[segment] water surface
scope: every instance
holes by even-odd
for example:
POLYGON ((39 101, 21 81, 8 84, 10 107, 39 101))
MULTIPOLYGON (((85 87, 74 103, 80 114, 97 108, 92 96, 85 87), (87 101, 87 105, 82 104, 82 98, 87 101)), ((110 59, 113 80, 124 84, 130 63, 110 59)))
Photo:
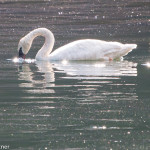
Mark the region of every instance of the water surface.
POLYGON ((92 1, 87 0, 81 1, 77 0, 67 1, 59 1, 55 0, 47 1, 21 1, 1 1, 0 4, 0 145, 4 145, 9 146, 9 149, 18 150, 36 149, 40 150, 49 149, 78 149, 89 150, 93 149, 110 150, 125 150, 129 149, 138 150, 148 150, 150 147, 150 117, 149 113, 150 95, 150 83, 149 79, 150 73, 150 68, 148 62, 150 61, 149 48, 149 1, 130 1, 126 0, 116 1, 100 1, 96 0, 92 1), (80 61, 42 62, 34 61, 35 55, 44 42, 44 38, 37 38, 33 43, 31 50, 27 56, 28 61, 21 63, 13 61, 17 55, 17 46, 19 39, 33 29, 39 27, 47 27, 54 33, 56 41, 54 49, 62 45, 77 39, 88 38, 96 38, 109 41, 117 41, 125 43, 134 43, 138 44, 138 48, 125 57, 123 61, 112 61, 108 62, 94 61, 80 61))

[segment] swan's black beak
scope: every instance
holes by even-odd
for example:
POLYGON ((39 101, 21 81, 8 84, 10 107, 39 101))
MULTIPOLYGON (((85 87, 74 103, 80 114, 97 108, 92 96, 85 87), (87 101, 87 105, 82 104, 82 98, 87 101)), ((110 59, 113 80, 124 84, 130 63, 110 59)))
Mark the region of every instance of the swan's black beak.
POLYGON ((19 58, 21 58, 25 59, 25 55, 22 51, 22 46, 19 50, 19 58))

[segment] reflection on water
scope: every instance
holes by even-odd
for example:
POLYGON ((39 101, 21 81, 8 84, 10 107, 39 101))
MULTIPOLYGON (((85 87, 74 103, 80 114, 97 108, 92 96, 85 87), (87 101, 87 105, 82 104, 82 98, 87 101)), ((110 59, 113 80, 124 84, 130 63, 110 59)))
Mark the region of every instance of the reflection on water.
POLYGON ((67 74, 72 76, 71 78, 73 78, 73 76, 76 76, 80 79, 81 77, 83 80, 84 76, 85 78, 88 77, 91 79, 92 79, 92 76, 96 78, 106 78, 110 76, 111 79, 111 77, 128 76, 137 76, 136 63, 129 62, 127 61, 109 62, 91 61, 83 62, 85 61, 77 62, 67 62, 67 60, 64 64, 64 62, 55 62, 55 65, 54 65, 57 69, 62 70, 67 74))
POLYGON ((37 66, 38 66, 38 70, 37 72, 39 77, 35 77, 34 74, 34 72, 30 69, 29 64, 25 63, 26 64, 20 64, 19 67, 19 80, 27 81, 28 82, 24 82, 20 84, 19 83, 19 87, 21 87, 30 88, 28 91, 29 92, 37 94, 44 93, 52 93, 55 91, 51 89, 45 89, 48 87, 54 87, 55 85, 55 79, 54 70, 53 72, 52 64, 48 62, 36 62, 37 66), (33 88, 35 89, 30 89, 33 88), (45 74, 42 74, 43 73, 45 74))
MULTIPOLYGON (((85 80, 81 83, 92 85, 90 84, 94 83, 96 87, 96 83, 107 83, 111 84, 113 80, 116 80, 121 78, 121 76, 137 76, 137 70, 136 68, 137 64, 135 63, 130 62, 126 61, 113 62, 89 61, 56 61, 50 62, 40 61, 36 61, 35 63, 38 69, 37 73, 40 73, 38 78, 37 80, 35 76, 34 78, 34 73, 31 69, 29 65, 31 64, 27 63, 23 64, 25 63, 19 65, 19 80, 23 80, 28 82, 22 83, 18 86, 23 87, 31 87, 35 88, 40 89, 41 87, 41 92, 50 92, 48 89, 46 90, 47 87, 54 87, 55 85, 55 74, 58 73, 64 73, 68 75, 65 77, 60 77, 58 78, 72 79, 76 79, 80 81, 78 82, 81 82, 80 80, 85 80)), ((38 89, 37 93, 41 93, 38 89)), ((71 86, 69 87, 76 86, 74 85, 69 85, 71 86)), ((81 85, 76 85, 77 86, 83 86, 81 85)))
POLYGON ((69 61, 57 62, 43 62, 37 61, 34 63, 16 63, 18 70, 18 86, 21 93, 19 101, 10 101, 9 103, 1 102, 1 115, 3 122, 0 123, 1 131, 5 132, 7 139, 0 137, 6 140, 5 141, 9 142, 12 147, 17 147, 22 146, 25 150, 27 145, 31 145, 36 149, 40 147, 43 149, 48 148, 57 149, 58 144, 58 148, 65 147, 81 149, 86 149, 87 146, 90 150, 95 146, 96 148, 103 147, 111 149, 115 148, 119 149, 125 146, 131 149, 135 147, 135 149, 140 146, 138 142, 144 139, 141 136, 142 132, 145 139, 147 138, 147 130, 140 131, 140 128, 148 128, 146 121, 147 118, 141 118, 141 109, 138 104, 140 104, 137 94, 137 85, 136 81, 137 73, 137 64, 129 61, 109 62, 89 61, 73 62, 69 61), (136 133, 136 129, 141 132, 136 133), (14 139, 11 143, 9 139, 14 139), (137 141, 133 140, 137 137, 137 141), (139 111, 135 110, 138 108, 139 111))

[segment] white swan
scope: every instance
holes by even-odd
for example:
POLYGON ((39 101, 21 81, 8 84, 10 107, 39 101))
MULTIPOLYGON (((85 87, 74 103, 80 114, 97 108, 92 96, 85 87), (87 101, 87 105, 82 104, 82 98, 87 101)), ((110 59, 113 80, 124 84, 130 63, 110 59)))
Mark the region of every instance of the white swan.
POLYGON ((119 58, 126 55, 131 51, 137 47, 137 45, 135 44, 124 44, 117 42, 108 42, 100 40, 92 39, 84 39, 75 41, 65 45, 57 49, 53 52, 51 53, 52 50, 54 45, 54 41, 55 41, 53 33, 49 30, 45 28, 39 28, 32 31, 22 38, 19 42, 18 47, 19 57, 25 58, 25 56, 28 52, 31 47, 33 41, 37 36, 41 36, 45 37, 45 42, 41 49, 40 49, 36 55, 36 60, 111 60, 119 58))

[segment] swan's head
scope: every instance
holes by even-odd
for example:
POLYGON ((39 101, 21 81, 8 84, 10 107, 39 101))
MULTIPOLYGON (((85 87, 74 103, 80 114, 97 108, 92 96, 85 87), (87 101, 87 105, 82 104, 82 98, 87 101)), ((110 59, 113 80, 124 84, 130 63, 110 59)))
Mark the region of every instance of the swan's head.
POLYGON ((24 37, 19 41, 18 48, 19 58, 21 58, 25 59, 25 55, 27 54, 31 47, 31 42, 29 40, 28 41, 26 37, 24 37))

